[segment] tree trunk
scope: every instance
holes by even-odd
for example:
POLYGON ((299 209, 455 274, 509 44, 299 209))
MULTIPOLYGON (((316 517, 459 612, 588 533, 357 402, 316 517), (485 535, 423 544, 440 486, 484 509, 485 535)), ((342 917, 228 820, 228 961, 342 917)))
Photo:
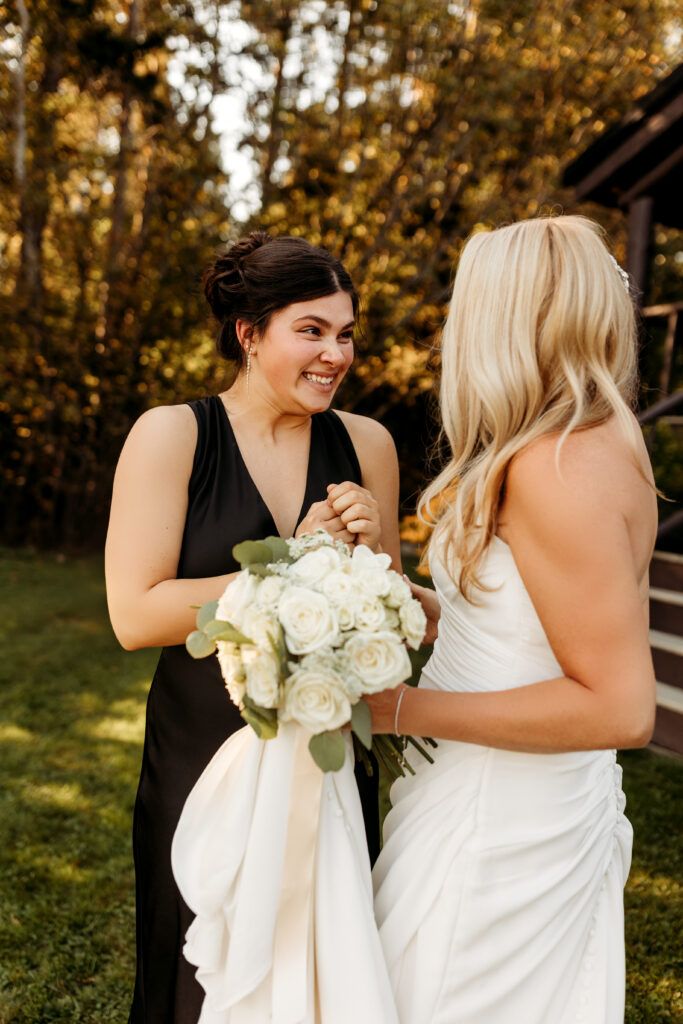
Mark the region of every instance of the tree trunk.
MULTIPOLYGON (((123 86, 121 96, 121 112, 119 124, 119 148, 114 169, 114 186, 111 225, 108 238, 107 255, 100 291, 98 322, 98 336, 106 347, 117 329, 118 293, 118 284, 123 274, 126 262, 127 250, 123 243, 125 222, 127 210, 127 177, 133 144, 133 134, 130 122, 133 103, 133 87, 127 80, 123 86)), ((126 34, 133 39, 139 31, 143 0, 131 0, 126 34)))
POLYGON ((34 319, 38 319, 42 301, 42 275, 41 256, 42 238, 46 217, 45 211, 33 201, 27 177, 26 61, 30 30, 29 14, 24 0, 17 0, 21 31, 21 51, 15 76, 16 93, 15 122, 14 173, 19 198, 21 243, 20 260, 16 291, 26 309, 34 319))
POLYGON ((272 199, 275 189, 271 178, 273 167, 277 157, 281 139, 281 132, 279 119, 284 78, 283 74, 288 44, 292 29, 292 19, 290 13, 286 10, 278 21, 277 29, 278 35, 278 43, 276 53, 278 63, 272 101, 269 131, 262 173, 262 208, 266 208, 272 199))

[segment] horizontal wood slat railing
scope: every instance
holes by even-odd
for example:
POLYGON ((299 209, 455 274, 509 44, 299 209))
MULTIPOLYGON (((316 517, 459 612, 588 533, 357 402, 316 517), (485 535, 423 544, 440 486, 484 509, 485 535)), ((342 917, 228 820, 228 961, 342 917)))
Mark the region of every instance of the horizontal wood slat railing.
MULTIPOLYGON (((683 389, 667 396, 647 409, 638 414, 638 422, 642 426, 651 424, 654 432, 654 426, 661 417, 669 414, 679 408, 683 408, 683 389)), ((656 540, 657 546, 667 536, 683 524, 683 509, 680 509, 659 524, 656 540)))

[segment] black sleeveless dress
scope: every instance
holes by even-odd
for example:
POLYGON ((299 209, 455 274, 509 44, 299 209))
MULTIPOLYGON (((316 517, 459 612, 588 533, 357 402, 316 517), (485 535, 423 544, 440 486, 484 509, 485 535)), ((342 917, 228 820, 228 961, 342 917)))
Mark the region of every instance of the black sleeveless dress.
MULTIPOLYGON (((137 972, 129 1024, 197 1024, 204 994, 182 952, 185 933, 193 918, 177 890, 170 863, 171 842, 185 799, 215 752, 229 735, 245 725, 228 696, 215 657, 194 661, 182 645, 163 648, 148 698, 142 767, 134 814, 133 841, 136 876, 136 904, 137 972)), ((188 491, 188 508, 177 574, 178 578, 202 578, 238 571, 231 547, 244 539, 256 539, 278 533, 273 518, 245 466, 221 398, 215 396, 189 403, 197 420, 198 437, 188 491)), ((297 526, 313 502, 325 500, 327 484, 350 480, 361 484, 361 471, 353 445, 341 420, 332 410, 312 415, 309 461, 305 494, 297 526)), ((371 857, 374 861, 380 847, 377 802, 377 772, 370 780, 360 767, 357 774, 371 857)))

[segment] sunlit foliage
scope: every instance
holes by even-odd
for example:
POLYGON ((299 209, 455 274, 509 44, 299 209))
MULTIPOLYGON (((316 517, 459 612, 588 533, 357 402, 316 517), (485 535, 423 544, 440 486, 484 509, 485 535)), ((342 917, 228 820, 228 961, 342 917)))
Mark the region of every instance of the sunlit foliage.
MULTIPOLYGON (((360 286, 365 314, 359 354, 339 402, 382 419, 395 435, 401 456, 406 497, 421 483, 434 369, 428 353, 442 321, 461 241, 474 229, 544 212, 577 209, 561 182, 562 169, 675 64, 681 25, 676 0, 571 3, 420 0, 211 0, 148 2, 141 0, 17 0, 0 5, 0 105, 11 130, 0 136, 0 311, 5 329, 1 357, 0 433, 4 490, 0 534, 12 542, 78 545, 101 537, 115 458, 131 421, 149 405, 185 400, 222 386, 227 368, 217 365, 198 279, 215 246, 256 224, 276 233, 301 234, 342 256, 360 286), (227 101, 221 129, 230 149, 221 153, 214 118, 227 101)), ((653 278, 653 295, 660 301, 682 282, 681 236, 668 231, 653 278)), ((618 256, 624 257, 623 217, 588 208, 614 232, 618 256)))

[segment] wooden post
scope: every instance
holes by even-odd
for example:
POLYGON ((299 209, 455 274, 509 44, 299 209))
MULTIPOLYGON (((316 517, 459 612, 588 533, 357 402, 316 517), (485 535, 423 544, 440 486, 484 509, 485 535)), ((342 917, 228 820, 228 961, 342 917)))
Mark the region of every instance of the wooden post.
POLYGON ((660 378, 660 390, 662 399, 668 395, 678 321, 679 315, 679 311, 674 309, 668 316, 667 325, 667 330, 665 338, 662 366, 660 378))
POLYGON ((653 198, 649 196, 640 196, 632 201, 629 206, 627 264, 627 268, 639 306, 642 304, 647 284, 648 272, 649 251, 651 242, 653 198))

